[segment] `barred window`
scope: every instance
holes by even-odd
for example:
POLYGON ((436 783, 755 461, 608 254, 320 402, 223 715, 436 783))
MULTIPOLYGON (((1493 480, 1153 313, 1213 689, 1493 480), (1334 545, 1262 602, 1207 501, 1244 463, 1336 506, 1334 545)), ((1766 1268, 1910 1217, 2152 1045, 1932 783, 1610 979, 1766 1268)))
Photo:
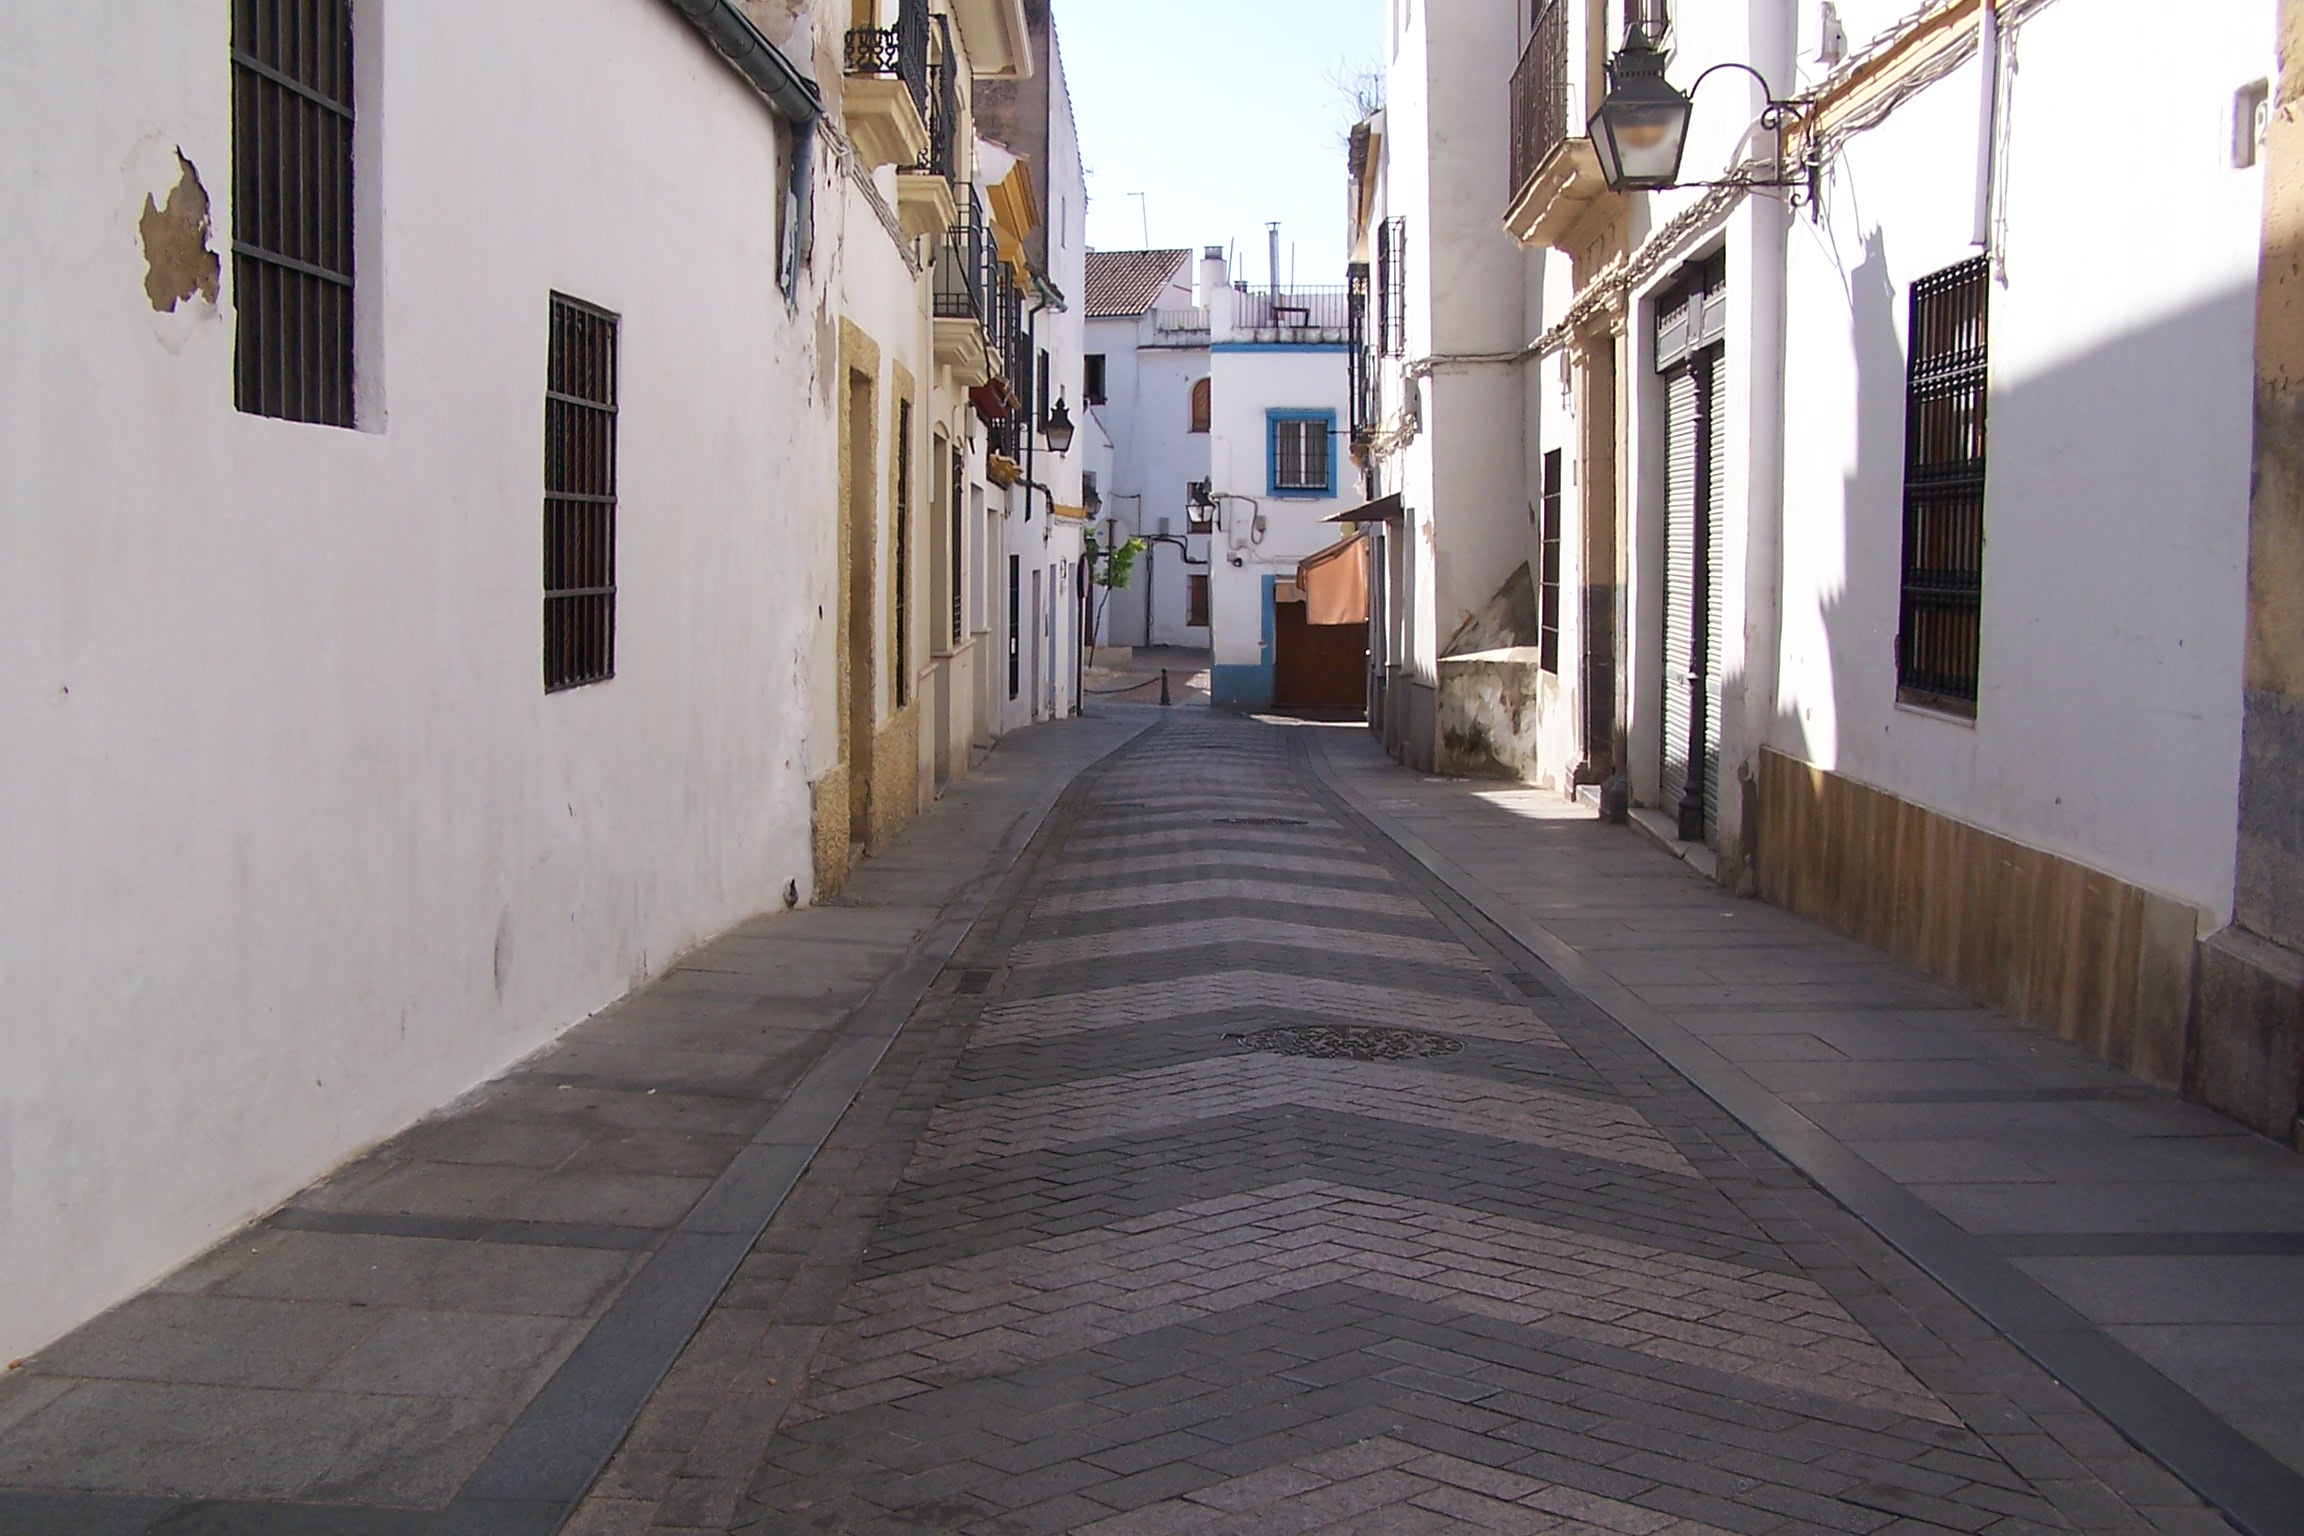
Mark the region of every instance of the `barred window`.
POLYGON ((912 401, 906 399, 898 401, 896 438, 895 501, 893 510, 892 633, 894 703, 899 709, 909 704, 912 686, 911 639, 912 597, 911 582, 912 401))
POLYGON ((231 50, 233 86, 233 300, 236 313, 235 402, 243 413, 339 427, 354 426, 353 49, 351 0, 233 0, 231 50))
POLYGON ((1271 490, 1278 493, 1326 493, 1330 488, 1330 423, 1324 419, 1279 417, 1272 421, 1274 434, 1271 490))
POLYGON ((1539 642, 1541 671, 1557 675, 1560 669, 1559 657, 1561 618, 1563 488, 1563 455, 1560 449, 1547 450, 1542 459, 1541 518, 1539 533, 1539 642))
POLYGON ((1378 229, 1378 345, 1380 355, 1405 356, 1407 345, 1406 242, 1406 218, 1394 217, 1385 220, 1378 229))
POLYGON ((1978 698, 1988 384, 1988 262, 1980 256, 1922 279, 1911 289, 1900 629, 1897 653, 1899 696, 1911 702, 1973 714, 1978 698))
POLYGON ((618 318, 604 311, 555 293, 551 301, 546 407, 544 538, 544 674, 548 692, 609 680, 615 670, 618 318))

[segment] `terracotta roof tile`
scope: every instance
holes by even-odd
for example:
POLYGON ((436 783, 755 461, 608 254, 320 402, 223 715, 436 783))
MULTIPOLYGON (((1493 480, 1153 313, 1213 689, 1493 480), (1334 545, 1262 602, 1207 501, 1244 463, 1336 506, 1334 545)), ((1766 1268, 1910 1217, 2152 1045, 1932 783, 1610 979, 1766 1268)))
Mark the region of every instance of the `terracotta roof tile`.
POLYGON ((1191 253, 1186 248, 1119 251, 1089 251, 1086 260, 1086 315, 1091 318, 1139 316, 1146 313, 1191 253))

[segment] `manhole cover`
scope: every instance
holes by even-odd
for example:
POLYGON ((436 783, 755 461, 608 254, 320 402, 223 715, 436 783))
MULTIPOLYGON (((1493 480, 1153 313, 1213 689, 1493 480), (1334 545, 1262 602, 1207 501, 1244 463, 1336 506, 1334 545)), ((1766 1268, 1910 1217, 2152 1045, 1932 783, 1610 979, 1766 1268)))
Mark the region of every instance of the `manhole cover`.
POLYGON ((1247 1034, 1231 1034, 1224 1037, 1254 1050, 1277 1055, 1367 1061, 1400 1060, 1451 1054, 1462 1049, 1461 1040, 1435 1033, 1401 1028, 1346 1026, 1285 1026, 1247 1034))
POLYGON ((1224 817, 1215 819, 1217 825, 1248 827, 1303 827, 1309 823, 1302 819, 1282 817, 1224 817))

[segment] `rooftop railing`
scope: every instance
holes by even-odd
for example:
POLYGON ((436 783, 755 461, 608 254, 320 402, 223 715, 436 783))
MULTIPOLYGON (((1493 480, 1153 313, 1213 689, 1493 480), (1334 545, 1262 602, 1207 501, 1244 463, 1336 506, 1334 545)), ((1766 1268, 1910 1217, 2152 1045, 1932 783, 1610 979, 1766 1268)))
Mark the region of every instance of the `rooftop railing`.
POLYGON ((1233 300, 1233 321, 1236 331, 1334 332, 1337 340, 1349 339, 1352 324, 1351 291, 1343 286, 1256 292, 1236 285, 1233 300))

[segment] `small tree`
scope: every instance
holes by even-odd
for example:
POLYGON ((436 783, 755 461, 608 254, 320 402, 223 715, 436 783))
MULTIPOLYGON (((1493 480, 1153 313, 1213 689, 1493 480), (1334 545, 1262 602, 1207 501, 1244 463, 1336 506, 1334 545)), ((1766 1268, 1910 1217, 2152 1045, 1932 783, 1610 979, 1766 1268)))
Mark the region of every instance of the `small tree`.
POLYGON ((1143 539, 1131 537, 1106 550, 1091 530, 1084 538, 1084 552, 1094 587, 1102 589, 1101 598, 1092 602, 1090 617, 1090 645, 1095 647, 1100 629, 1101 612, 1113 589, 1130 585, 1135 560, 1148 547, 1143 539))

